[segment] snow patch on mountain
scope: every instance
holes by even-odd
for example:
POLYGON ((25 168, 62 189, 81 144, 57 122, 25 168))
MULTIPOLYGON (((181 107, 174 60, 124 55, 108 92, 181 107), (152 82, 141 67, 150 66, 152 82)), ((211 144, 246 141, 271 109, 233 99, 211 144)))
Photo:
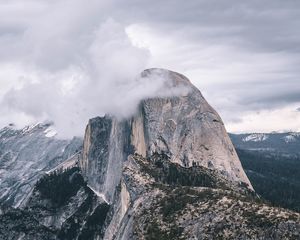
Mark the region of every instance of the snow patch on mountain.
POLYGON ((286 143, 296 142, 300 136, 300 133, 295 132, 291 132, 293 133, 290 133, 282 138, 286 143))
POLYGON ((50 138, 56 136, 57 134, 57 132, 54 128, 51 127, 47 128, 44 132, 46 137, 50 138))
POLYGON ((269 136, 263 133, 253 133, 255 134, 251 134, 247 136, 242 139, 243 142, 247 142, 251 141, 256 142, 261 142, 266 140, 270 137, 269 136))
POLYGON ((42 124, 39 122, 36 123, 28 126, 26 126, 22 129, 22 133, 25 134, 32 132, 34 129, 40 125, 42 124))
POLYGON ((300 137, 300 132, 293 132, 291 133, 290 134, 290 135, 296 137, 296 138, 300 137))
POLYGON ((296 141, 296 138, 292 135, 288 135, 284 137, 283 136, 283 140, 287 143, 294 142, 296 141))

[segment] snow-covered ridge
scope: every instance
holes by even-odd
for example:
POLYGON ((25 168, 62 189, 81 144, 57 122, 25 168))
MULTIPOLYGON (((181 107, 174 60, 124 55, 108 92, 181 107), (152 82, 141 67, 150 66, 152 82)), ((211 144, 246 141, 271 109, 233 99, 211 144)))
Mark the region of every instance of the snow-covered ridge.
POLYGON ((28 126, 26 126, 22 129, 22 133, 25 134, 30 132, 34 129, 42 124, 42 123, 39 122, 28 126))
POLYGON ((272 132, 270 133, 252 133, 234 134, 230 134, 232 141, 236 148, 241 149, 257 151, 257 150, 262 151, 280 152, 290 154, 295 154, 300 155, 300 132, 272 132))
POLYGON ((243 142, 250 142, 248 141, 257 142, 261 142, 266 140, 270 137, 266 134, 262 133, 253 133, 255 134, 251 134, 247 136, 242 139, 243 142))
MULTIPOLYGON (((53 123, 45 123, 37 122, 37 123, 30 125, 24 127, 21 131, 23 135, 30 134, 31 134, 35 131, 39 131, 42 129, 43 129, 44 135, 45 137, 50 138, 51 138, 57 135, 57 132, 53 125, 53 123)), ((14 126, 10 126, 6 128, 13 130, 18 130, 13 127, 14 126)))
POLYGON ((52 127, 47 128, 44 132, 45 134, 45 136, 50 138, 56 136, 57 135, 57 131, 52 127))

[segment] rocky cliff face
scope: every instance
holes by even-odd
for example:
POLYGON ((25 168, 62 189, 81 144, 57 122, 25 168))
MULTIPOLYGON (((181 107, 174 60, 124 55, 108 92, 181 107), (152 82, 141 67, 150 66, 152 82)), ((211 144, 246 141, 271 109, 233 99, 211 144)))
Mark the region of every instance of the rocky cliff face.
POLYGON ((192 85, 188 79, 181 74, 161 69, 149 69, 142 72, 142 77, 162 77, 167 78, 165 87, 174 91, 178 95, 143 100, 140 104, 136 114, 130 119, 121 121, 113 117, 96 118, 91 120, 87 126, 84 143, 83 158, 80 163, 83 172, 92 188, 104 194, 108 201, 112 200, 114 190, 121 178, 122 166, 130 154, 137 153, 144 157, 149 157, 156 153, 164 153, 169 157, 171 162, 177 163, 184 167, 201 166, 217 170, 227 178, 232 181, 242 182, 252 187, 243 169, 233 146, 226 132, 223 122, 217 113, 206 101, 198 89, 192 85))
POLYGON ((111 202, 116 188, 120 181, 122 173, 122 169, 123 163, 128 155, 128 152, 126 148, 128 145, 128 136, 126 122, 120 122, 113 118, 108 117, 100 118, 99 117, 89 121, 86 131, 84 141, 83 156, 80 164, 83 174, 86 178, 90 187, 99 194, 102 194, 106 201, 111 202))
POLYGON ((24 129, 18 130, 11 127, 7 127, 0 130, 0 203, 15 207, 21 205, 30 193, 39 177, 67 159, 80 150, 82 146, 82 139, 76 138, 69 140, 62 140, 55 138, 55 132, 50 124, 36 124, 36 125, 25 127, 24 129))

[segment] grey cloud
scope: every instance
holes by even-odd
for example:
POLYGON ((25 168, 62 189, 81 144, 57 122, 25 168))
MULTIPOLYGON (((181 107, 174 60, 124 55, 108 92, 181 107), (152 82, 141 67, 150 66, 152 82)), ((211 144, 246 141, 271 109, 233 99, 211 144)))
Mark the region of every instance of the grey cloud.
POLYGON ((267 110, 274 110, 300 102, 300 85, 296 82, 283 82, 274 80, 274 81, 259 82, 259 81, 237 83, 233 84, 228 83, 206 89, 208 91, 203 95, 213 103, 224 118, 225 121, 232 122, 239 121, 243 113, 252 112, 254 113, 258 111, 267 110))
MULTIPOLYGON (((266 48, 276 44, 291 47, 290 43, 296 43, 300 33, 294 30, 298 28, 299 11, 300 3, 296 1, 238 1, 234 0, 224 1, 213 0, 211 1, 189 1, 185 2, 175 1, 131 1, 131 4, 123 3, 122 8, 133 9, 135 14, 129 15, 125 11, 120 13, 121 16, 134 22, 145 22, 168 31, 176 29, 191 30, 189 34, 197 39, 200 37, 204 37, 216 38, 229 36, 231 39, 237 37, 245 40, 244 44, 262 45, 266 48), (209 35, 202 35, 202 28, 210 29, 209 35)), ((293 47, 298 47, 294 44, 293 47)))

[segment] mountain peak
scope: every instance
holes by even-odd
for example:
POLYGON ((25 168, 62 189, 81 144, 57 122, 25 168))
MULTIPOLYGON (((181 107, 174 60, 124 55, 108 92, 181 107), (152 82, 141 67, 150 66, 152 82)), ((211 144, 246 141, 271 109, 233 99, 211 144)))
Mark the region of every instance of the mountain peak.
POLYGON ((161 78, 166 81, 167 84, 170 84, 170 87, 187 86, 193 86, 189 79, 183 75, 179 73, 167 69, 159 68, 151 68, 149 69, 145 69, 141 74, 142 77, 149 78, 161 78))
POLYGON ((207 102, 196 87, 185 77, 178 73, 163 69, 148 69, 142 72, 142 77, 161 77, 173 86, 191 86, 192 90, 184 95, 171 96, 147 99, 141 102, 138 112, 130 119, 122 120, 106 117, 93 119, 87 127, 84 143, 83 158, 81 162, 81 167, 90 184, 96 191, 104 193, 110 202, 113 198, 114 190, 119 183, 122 175, 122 167, 130 155, 137 154, 149 159, 156 154, 165 154, 171 162, 186 168, 194 166, 200 166, 218 171, 222 175, 230 181, 244 183, 253 189, 244 171, 222 121, 219 115, 207 102))

